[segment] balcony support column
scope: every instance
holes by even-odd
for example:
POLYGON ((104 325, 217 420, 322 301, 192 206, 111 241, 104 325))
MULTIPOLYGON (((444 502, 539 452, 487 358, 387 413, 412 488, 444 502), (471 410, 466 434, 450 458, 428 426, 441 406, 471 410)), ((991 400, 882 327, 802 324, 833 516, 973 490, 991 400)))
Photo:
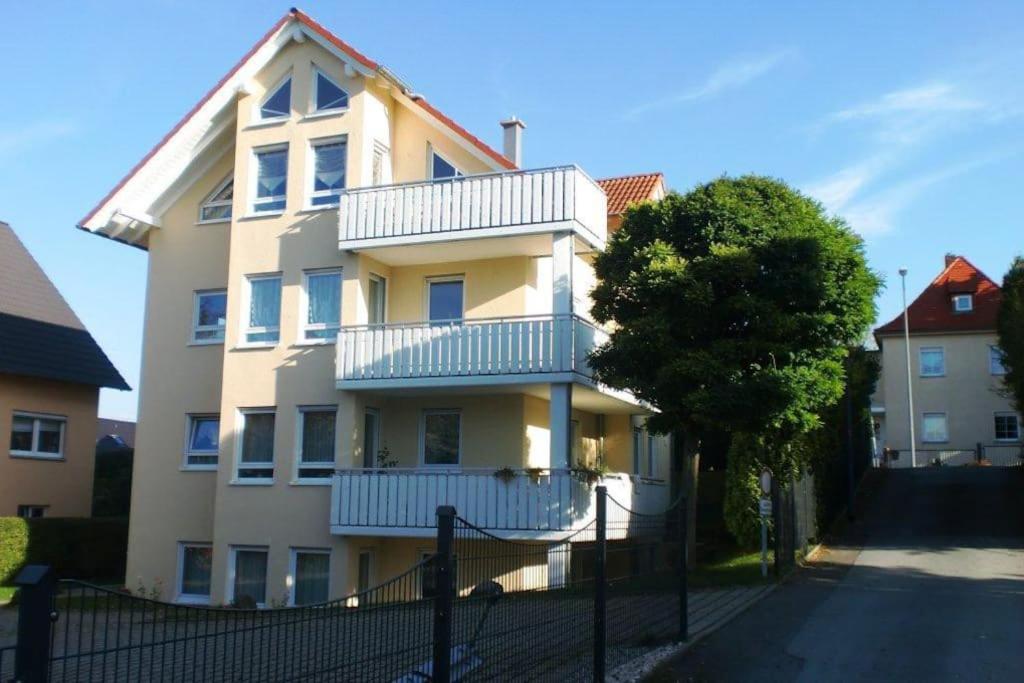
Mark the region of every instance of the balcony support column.
POLYGON ((550 467, 554 469, 568 469, 572 466, 571 459, 572 450, 571 445, 572 383, 552 383, 550 387, 550 467))

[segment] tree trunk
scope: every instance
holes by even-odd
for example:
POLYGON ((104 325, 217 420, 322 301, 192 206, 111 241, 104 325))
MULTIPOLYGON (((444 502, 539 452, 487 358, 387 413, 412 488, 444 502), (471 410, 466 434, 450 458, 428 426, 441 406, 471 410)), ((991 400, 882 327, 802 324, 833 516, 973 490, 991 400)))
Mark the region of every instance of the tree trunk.
POLYGON ((689 430, 685 431, 676 431, 674 442, 673 467, 674 472, 672 498, 676 498, 681 487, 685 492, 687 499, 687 560, 688 568, 693 569, 696 563, 696 532, 697 498, 699 471, 699 454, 700 442, 698 437, 689 430))

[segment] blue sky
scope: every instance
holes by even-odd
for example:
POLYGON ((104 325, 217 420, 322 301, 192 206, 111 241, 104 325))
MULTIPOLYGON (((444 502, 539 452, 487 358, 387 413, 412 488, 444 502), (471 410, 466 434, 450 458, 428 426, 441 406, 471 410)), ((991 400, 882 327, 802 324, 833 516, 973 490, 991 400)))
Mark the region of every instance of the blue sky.
MULTIPOLYGON (((1024 7, 1020 2, 699 3, 557 2, 488 3, 355 1, 306 3, 301 8, 362 51, 391 68, 472 132, 499 146, 499 119, 513 113, 527 122, 523 151, 527 166, 577 162, 595 177, 660 170, 679 191, 722 174, 762 173, 779 177, 819 198, 864 234, 871 264, 891 285, 879 299, 880 319, 899 312, 898 266, 909 267, 908 288, 915 293, 939 272, 945 251, 961 252, 997 280, 1014 255, 1024 250, 1021 192, 1024 169, 1024 7)), ((5 54, 4 101, 20 103, 0 110, 0 219, 10 222, 133 387, 138 387, 146 264, 145 253, 72 229, 76 222, 289 7, 281 2, 151 2, 15 3, 5 8, 0 35, 5 54)), ((99 413, 105 417, 134 418, 138 394, 104 390, 99 413)))

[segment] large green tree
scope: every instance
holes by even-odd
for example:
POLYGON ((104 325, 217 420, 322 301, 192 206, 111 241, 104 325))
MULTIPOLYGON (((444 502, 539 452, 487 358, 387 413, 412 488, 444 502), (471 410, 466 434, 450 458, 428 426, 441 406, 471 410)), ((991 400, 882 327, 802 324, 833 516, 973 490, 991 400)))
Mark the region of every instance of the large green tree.
POLYGON ((594 264, 600 282, 593 293, 595 318, 615 324, 609 342, 594 353, 591 361, 603 383, 629 390, 658 409, 650 424, 657 431, 683 429, 692 455, 702 434, 715 429, 757 436, 770 466, 773 459, 797 458, 806 450, 787 446, 794 438, 819 427, 821 411, 841 399, 844 385, 843 363, 848 348, 860 342, 874 317, 874 298, 881 281, 866 265, 862 241, 841 218, 829 216, 820 204, 771 177, 722 177, 683 194, 670 193, 664 200, 633 206, 594 264))
POLYGON ((1017 256, 1004 276, 1002 286, 1002 300, 998 316, 997 327, 999 346, 1003 354, 1003 364, 1006 370, 1004 382, 1019 412, 1024 412, 1024 258, 1017 256))

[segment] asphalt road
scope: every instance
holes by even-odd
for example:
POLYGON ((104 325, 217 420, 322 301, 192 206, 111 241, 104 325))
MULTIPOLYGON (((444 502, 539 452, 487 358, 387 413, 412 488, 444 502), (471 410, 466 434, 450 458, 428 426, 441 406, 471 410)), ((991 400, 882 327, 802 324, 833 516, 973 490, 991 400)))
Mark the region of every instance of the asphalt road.
POLYGON ((656 681, 908 681, 915 683, 938 681, 1011 681, 1024 677, 1024 468, 929 468, 888 471, 845 541, 828 549, 816 565, 798 572, 770 596, 654 675, 656 681))

